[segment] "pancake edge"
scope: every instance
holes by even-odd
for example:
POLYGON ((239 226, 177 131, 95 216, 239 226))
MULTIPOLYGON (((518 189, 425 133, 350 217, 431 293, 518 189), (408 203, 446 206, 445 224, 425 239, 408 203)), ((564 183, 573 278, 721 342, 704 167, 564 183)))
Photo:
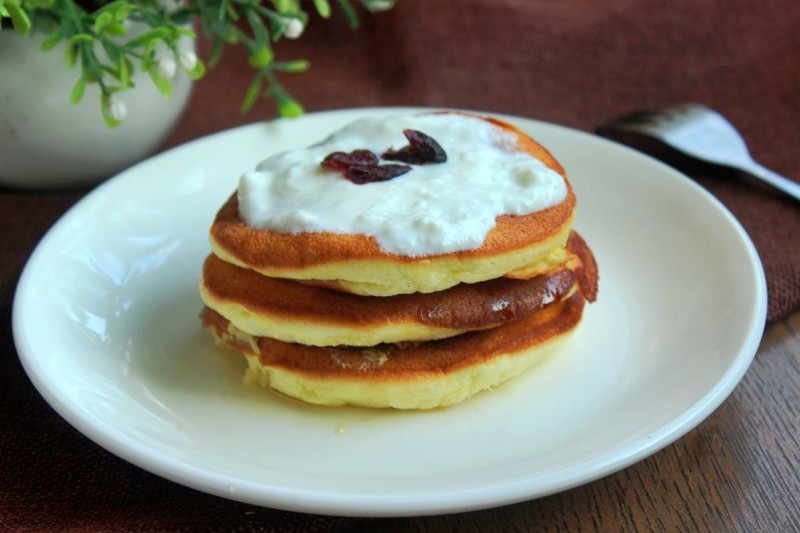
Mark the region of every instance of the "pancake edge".
MULTIPOLYGON (((284 395, 310 404, 328 406, 350 406, 412 410, 425 410, 453 406, 478 393, 492 389, 523 373, 555 351, 577 328, 582 319, 585 301, 579 292, 555 306, 548 307, 541 313, 545 318, 535 315, 524 322, 532 322, 528 336, 534 340, 520 347, 520 339, 514 335, 509 341, 510 347, 504 351, 488 355, 465 353, 459 356, 458 364, 425 372, 412 371, 395 373, 387 377, 371 374, 368 369, 349 368, 332 376, 322 372, 306 371, 280 364, 271 364, 261 352, 259 338, 250 336, 231 327, 224 332, 208 326, 218 343, 245 356, 249 366, 243 379, 245 383, 273 390, 284 395)), ((501 330, 509 326, 502 326, 488 331, 501 330)))

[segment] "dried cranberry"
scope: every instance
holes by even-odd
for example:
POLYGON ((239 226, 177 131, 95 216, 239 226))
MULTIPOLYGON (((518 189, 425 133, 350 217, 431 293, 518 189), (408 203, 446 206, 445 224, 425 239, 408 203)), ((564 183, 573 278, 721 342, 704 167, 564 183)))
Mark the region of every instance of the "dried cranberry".
POLYGON ((412 170, 411 166, 400 164, 387 164, 383 165, 358 165, 352 166, 346 170, 345 175, 350 181, 356 184, 364 184, 379 181, 386 181, 406 173, 412 170))
POLYGON ((390 150, 382 154, 383 159, 399 161, 406 163, 415 164, 444 163, 447 159, 447 155, 441 145, 431 137, 419 131, 410 129, 403 130, 404 135, 408 140, 410 144, 398 150, 390 150))
POLYGON ((379 160, 378 156, 369 150, 362 149, 352 151, 349 153, 339 151, 329 154, 321 163, 322 166, 336 170, 345 171, 353 166, 360 166, 373 165, 377 164, 379 160))
POLYGON ((402 132, 409 141, 409 145, 396 151, 390 150, 383 154, 383 159, 398 161, 409 164, 386 164, 380 165, 378 155, 368 150, 362 149, 349 152, 334 152, 325 157, 321 164, 324 167, 342 172, 347 179, 356 184, 364 184, 372 182, 389 180, 412 170, 411 164, 441 163, 447 161, 447 156, 443 149, 433 138, 416 130, 406 129, 402 132))

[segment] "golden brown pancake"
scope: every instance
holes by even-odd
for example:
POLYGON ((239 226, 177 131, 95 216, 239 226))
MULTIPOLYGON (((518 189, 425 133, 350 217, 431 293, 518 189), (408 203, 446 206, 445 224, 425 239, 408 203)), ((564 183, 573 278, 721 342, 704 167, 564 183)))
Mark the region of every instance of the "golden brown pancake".
POLYGON ((222 261, 212 254, 204 264, 201 294, 206 305, 216 310, 241 330, 251 335, 268 336, 285 341, 321 346, 344 345, 369 346, 385 342, 429 340, 452 336, 471 330, 493 327, 522 318, 545 306, 563 299, 574 288, 576 275, 569 269, 564 268, 526 280, 500 278, 475 284, 461 284, 438 293, 418 293, 386 297, 361 296, 265 276, 222 261))
POLYGON ((517 135, 517 147, 535 156, 563 177, 567 185, 567 196, 560 204, 528 215, 509 215, 497 217, 495 226, 489 233, 481 246, 475 249, 437 255, 403 256, 382 251, 374 237, 357 234, 339 234, 319 232, 285 233, 250 227, 239 215, 238 200, 235 194, 220 209, 210 229, 210 239, 213 252, 224 261, 273 277, 328 282, 330 287, 357 294, 381 296, 419 292, 437 292, 463 282, 472 283, 496 278, 540 261, 555 249, 565 244, 572 224, 576 199, 563 168, 544 147, 513 126, 493 119, 484 119, 517 135))
POLYGON ((575 328, 581 319, 585 300, 579 292, 561 302, 547 307, 522 320, 492 329, 471 332, 445 339, 405 345, 385 344, 367 348, 345 347, 316 347, 284 342, 264 337, 252 337, 236 329, 223 316, 208 308, 203 309, 202 320, 221 344, 244 354, 250 364, 245 380, 309 403, 329 406, 346 405, 408 409, 428 409, 453 405, 476 393, 492 388, 524 371, 550 352, 564 336, 575 328))
MULTIPOLYGON (((559 301, 572 292, 577 276, 585 277, 583 264, 596 269, 591 253, 581 238, 576 235, 569 239, 566 252, 567 261, 529 279, 498 278, 474 284, 461 284, 436 293, 418 293, 388 297, 361 296, 266 276, 225 262, 212 254, 204 262, 200 292, 206 305, 223 315, 239 329, 250 335, 271 337, 284 341, 319 346, 351 345, 368 346, 389 342, 430 340, 448 337, 472 330, 493 327, 521 319, 545 306, 559 301)), ((586 280, 581 290, 585 293, 591 290, 591 282, 586 280)))

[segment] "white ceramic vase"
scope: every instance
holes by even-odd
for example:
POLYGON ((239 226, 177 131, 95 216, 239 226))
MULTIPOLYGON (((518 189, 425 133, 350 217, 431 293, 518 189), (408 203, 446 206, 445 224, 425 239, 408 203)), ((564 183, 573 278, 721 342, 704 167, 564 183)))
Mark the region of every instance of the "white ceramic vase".
MULTIPOLYGON (((93 84, 87 86, 82 100, 74 106, 69 101, 71 91, 80 74, 79 67, 69 68, 64 61, 65 43, 45 53, 39 48, 45 36, 35 34, 26 36, 4 28, 0 33, 0 185, 18 188, 49 189, 87 185, 109 177, 142 159, 149 154, 162 142, 181 115, 188 101, 192 85, 191 79, 179 69, 173 80, 173 95, 167 99, 157 92, 147 74, 139 71, 132 78, 136 87, 119 95, 127 107, 127 114, 121 125, 113 129, 106 126, 101 113, 99 88, 93 84)), ((180 45, 185 49, 194 51, 194 41, 187 38, 180 45)), ((135 34, 136 28, 131 28, 128 34, 135 34)))

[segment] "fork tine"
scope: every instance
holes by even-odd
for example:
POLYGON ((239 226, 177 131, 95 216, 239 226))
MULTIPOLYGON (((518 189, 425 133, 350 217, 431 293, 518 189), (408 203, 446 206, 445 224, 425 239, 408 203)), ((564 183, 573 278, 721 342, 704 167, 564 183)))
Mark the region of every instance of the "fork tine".
POLYGON ((605 137, 615 138, 615 134, 623 131, 640 132, 649 127, 661 117, 663 113, 657 110, 649 109, 639 109, 614 118, 595 127, 595 133, 605 137))
POLYGON ((613 119, 597 127, 595 131, 600 135, 612 138, 615 131, 630 131, 642 134, 655 134, 668 128, 679 127, 686 122, 690 122, 692 118, 711 111, 709 107, 699 104, 691 103, 656 109, 650 108, 638 109, 613 119))

